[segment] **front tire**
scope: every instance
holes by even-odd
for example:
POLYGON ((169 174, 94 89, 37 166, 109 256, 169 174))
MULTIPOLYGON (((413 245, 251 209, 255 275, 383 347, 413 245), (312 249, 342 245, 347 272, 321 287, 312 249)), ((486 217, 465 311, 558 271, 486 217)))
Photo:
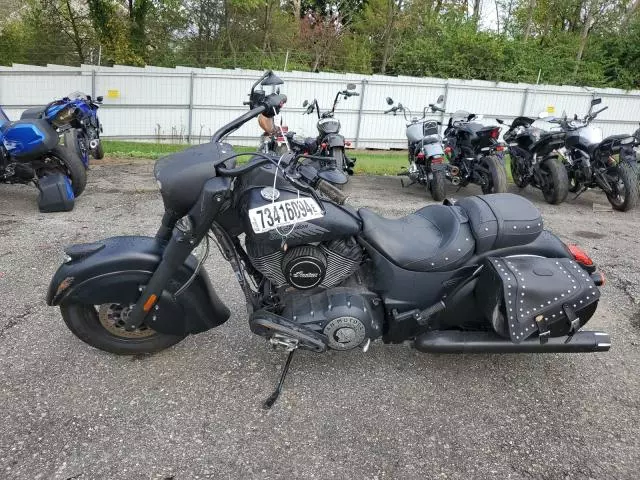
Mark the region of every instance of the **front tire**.
POLYGON ((544 177, 545 183, 541 187, 545 200, 550 204, 556 205, 564 202, 568 194, 569 188, 569 182, 566 169, 556 158, 549 158, 542 162, 540 166, 540 171, 544 177))
POLYGON ((440 202, 444 200, 446 196, 445 178, 445 174, 443 170, 433 171, 433 177, 430 181, 429 188, 431 192, 431 195, 434 201, 440 202))
POLYGON ((519 166, 520 162, 524 161, 517 156, 512 153, 510 156, 510 168, 514 184, 519 188, 525 188, 529 183, 525 176, 520 172, 519 166))
POLYGON ((498 193, 505 193, 507 190, 507 183, 506 172, 503 165, 495 155, 482 157, 480 161, 488 173, 485 184, 481 186, 483 194, 498 193))
POLYGON ((103 159, 105 155, 104 148, 104 147, 101 141, 100 141, 97 146, 94 150, 93 155, 95 159, 99 160, 103 159))
POLYGON ((95 348, 118 355, 133 355, 157 353, 178 343, 186 336, 164 334, 155 331, 145 326, 132 332, 127 332, 117 324, 122 322, 122 316, 118 317, 118 308, 123 311, 122 307, 117 304, 107 304, 100 306, 99 311, 92 305, 86 305, 75 303, 67 303, 60 306, 64 322, 74 335, 84 342, 95 348))
POLYGON ((64 143, 67 148, 71 151, 75 152, 82 162, 86 169, 88 168, 89 158, 89 150, 85 135, 83 134, 79 134, 77 130, 72 128, 64 133, 64 143))
POLYGON ((613 208, 616 210, 625 212, 632 209, 637 205, 639 197, 638 185, 636 172, 627 164, 620 164, 615 167, 617 169, 618 177, 617 183, 613 186, 614 190, 614 194, 607 194, 607 197, 613 208))

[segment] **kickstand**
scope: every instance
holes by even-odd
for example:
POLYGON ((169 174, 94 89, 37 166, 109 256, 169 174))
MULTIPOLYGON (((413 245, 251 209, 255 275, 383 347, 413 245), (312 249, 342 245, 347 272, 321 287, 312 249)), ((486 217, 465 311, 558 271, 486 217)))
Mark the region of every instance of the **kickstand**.
POLYGON ((279 397, 283 387, 284 381, 288 372, 289 367, 295 351, 295 349, 290 351, 287 358, 281 373, 280 379, 276 388, 274 392, 264 401, 263 405, 263 409, 267 410, 271 408, 275 403, 279 397))
POLYGON ((588 187, 584 187, 577 193, 573 199, 574 200, 578 198, 583 193, 588 190, 588 187))

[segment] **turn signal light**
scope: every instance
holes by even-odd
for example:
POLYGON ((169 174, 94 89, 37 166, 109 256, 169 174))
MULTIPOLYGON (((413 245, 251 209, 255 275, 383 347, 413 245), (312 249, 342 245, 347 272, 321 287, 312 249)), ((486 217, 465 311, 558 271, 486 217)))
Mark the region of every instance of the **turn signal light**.
POLYGON ((353 143, 349 141, 345 141, 345 146, 350 147, 352 144, 353 143))
POLYGON ((590 267, 594 265, 593 260, 589 257, 587 253, 582 250, 579 246, 572 244, 567 246, 570 252, 574 258, 576 262, 585 267, 590 267))
POLYGON ((605 275, 601 272, 597 272, 590 275, 595 285, 599 287, 605 285, 606 281, 605 275))
POLYGON ((448 156, 451 154, 452 150, 452 148, 448 146, 444 149, 445 154, 448 156))
POLYGON ((499 152, 500 152, 504 151, 504 147, 503 145, 500 145, 496 146, 495 150, 499 152))
POLYGON ((326 150, 328 145, 327 143, 322 143, 321 145, 321 149, 324 150, 326 150))
POLYGON ((416 155, 417 160, 418 159, 423 160, 425 158, 425 154, 422 152, 421 152, 416 155))
POLYGON ((490 137, 494 139, 497 139, 499 136, 500 129, 499 128, 495 128, 490 131, 490 137))

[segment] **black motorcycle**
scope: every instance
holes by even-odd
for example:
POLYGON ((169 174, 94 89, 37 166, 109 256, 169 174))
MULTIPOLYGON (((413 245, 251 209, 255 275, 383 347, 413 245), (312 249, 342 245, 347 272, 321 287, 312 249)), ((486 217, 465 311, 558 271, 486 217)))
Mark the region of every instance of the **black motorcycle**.
POLYGON ((289 352, 276 392, 264 403, 271 408, 280 392, 294 352, 300 348, 317 352, 362 348, 365 352, 376 338, 392 344, 411 340, 417 350, 436 353, 513 352, 589 352, 609 350, 610 342, 608 334, 580 330, 596 311, 603 279, 589 257, 576 246, 568 246, 545 229, 538 210, 525 198, 510 194, 467 197, 454 204, 427 206, 404 218, 387 219, 364 207, 358 210, 343 206, 345 194, 320 178, 298 153, 275 158, 264 154, 238 154, 221 139, 260 114, 275 115, 286 101, 285 95, 265 94, 259 84, 274 74, 268 71, 252 86, 249 111, 216 131, 212 143, 199 145, 157 161, 154 172, 166 210, 155 238, 139 236, 115 237, 65 248, 66 259, 51 279, 46 303, 59 306, 68 328, 85 343, 115 354, 157 353, 191 335, 223 324, 231 314, 216 294, 203 267, 210 239, 218 245, 223 256, 232 266, 248 305, 250 331, 266 338, 269 344, 289 352), (234 162, 242 155, 253 155, 247 164, 238 167, 234 162), (198 259, 191 253, 203 241, 205 253, 198 259))
POLYGON ((640 127, 633 134, 633 142, 629 144, 622 146, 620 151, 619 156, 620 161, 628 165, 636 172, 640 189, 640 166, 639 162, 640 152, 640 127))
POLYGON ((632 209, 638 204, 639 190, 636 174, 632 166, 625 162, 618 161, 613 157, 626 147, 632 146, 635 140, 633 136, 627 134, 613 135, 603 139, 602 130, 592 125, 593 120, 609 107, 604 107, 593 113, 593 107, 601 103, 601 99, 592 99, 588 113, 580 120, 575 114, 573 120, 569 121, 566 117, 555 120, 566 133, 565 147, 566 151, 564 158, 569 180, 570 191, 579 195, 590 188, 600 187, 605 193, 613 208, 620 211, 627 211, 632 209))
POLYGON ((450 116, 445 134, 445 151, 448 155, 449 161, 447 176, 454 185, 466 186, 471 183, 479 184, 484 194, 491 193, 502 193, 507 191, 507 179, 504 165, 496 154, 502 151, 503 147, 498 141, 500 130, 500 126, 486 126, 473 121, 477 115, 459 111, 450 116))
MULTIPOLYGON (((341 125, 339 120, 334 116, 336 107, 340 98, 347 99, 353 96, 359 96, 359 93, 355 92, 356 85, 350 82, 345 90, 337 92, 331 110, 321 112, 317 99, 315 99, 311 102, 304 100, 303 105, 306 109, 305 114, 310 114, 315 111, 318 117, 317 128, 319 134, 317 138, 317 150, 313 153, 318 156, 326 157, 334 159, 337 171, 343 171, 352 176, 356 159, 347 157, 345 153, 345 138, 340 133, 341 125)), ((347 183, 348 179, 345 175, 343 183, 347 183)))
MULTIPOLYGON (((568 178, 567 173, 556 151, 564 146, 566 134, 561 131, 550 131, 543 128, 546 122, 522 116, 515 119, 502 137, 508 146, 510 158, 510 167, 514 183, 520 188, 530 185, 541 190, 546 201, 551 204, 560 204, 565 200, 568 194, 568 178)), ((497 119, 498 123, 507 125, 503 120, 497 119)))
MULTIPOLYGON (((415 183, 426 185, 428 190, 435 201, 442 201, 445 197, 445 189, 446 167, 444 160, 445 155, 439 131, 440 122, 427 119, 427 110, 444 112, 443 108, 436 106, 444 101, 444 97, 440 96, 436 104, 431 104, 423 109, 423 114, 421 118, 413 117, 409 108, 400 103, 385 111, 385 114, 392 113, 396 115, 398 111, 402 112, 407 123, 405 132, 408 140, 408 157, 409 169, 399 175, 409 175, 411 182, 408 186, 415 183)), ((390 97, 386 97, 387 105, 393 105, 394 101, 390 97)))

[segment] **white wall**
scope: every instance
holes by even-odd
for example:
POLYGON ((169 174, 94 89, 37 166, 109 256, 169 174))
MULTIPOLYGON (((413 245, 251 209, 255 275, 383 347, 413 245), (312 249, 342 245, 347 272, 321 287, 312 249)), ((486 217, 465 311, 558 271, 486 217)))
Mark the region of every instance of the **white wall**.
MULTIPOLYGON (((387 95, 416 111, 444 94, 447 115, 433 115, 446 122, 449 113, 460 109, 483 115, 483 123, 493 123, 495 118, 511 119, 519 115, 535 116, 553 105, 557 116, 563 113, 584 115, 592 98, 598 95, 609 108, 596 121, 606 134, 634 132, 640 119, 640 91, 627 92, 615 89, 591 89, 569 87, 423 78, 296 72, 276 72, 286 81, 281 90, 288 95, 288 104, 283 111, 284 121, 292 130, 309 135, 315 134, 315 116, 302 115, 302 101, 316 97, 323 108, 330 107, 336 92, 350 82, 356 83, 362 96, 341 100, 336 115, 342 121, 344 135, 362 148, 403 148, 405 144, 403 116, 383 115, 387 95)), ((137 139, 186 139, 190 133, 194 142, 205 141, 218 128, 247 109, 243 104, 251 85, 262 72, 249 70, 197 69, 178 67, 174 69, 153 67, 140 68, 119 66, 109 67, 82 66, 78 67, 14 65, 10 67, 0 67, 0 103, 12 119, 17 119, 25 108, 44 104, 77 90, 105 96, 105 102, 99 113, 103 124, 105 137, 137 139), (107 90, 118 90, 119 98, 107 99, 107 90)), ((236 131, 231 139, 235 144, 255 145, 260 132, 255 122, 236 131)))

